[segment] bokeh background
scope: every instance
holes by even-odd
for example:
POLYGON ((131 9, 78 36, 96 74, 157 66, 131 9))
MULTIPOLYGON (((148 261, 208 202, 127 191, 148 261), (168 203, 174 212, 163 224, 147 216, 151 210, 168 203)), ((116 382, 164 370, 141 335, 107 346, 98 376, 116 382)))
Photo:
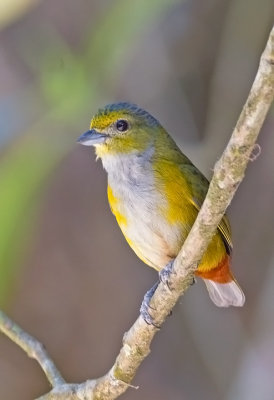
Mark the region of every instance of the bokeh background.
MULTIPOLYGON (((144 293, 156 281, 156 274, 139 260, 125 242, 108 207, 106 195, 106 175, 91 149, 76 145, 76 138, 88 128, 91 116, 102 105, 115 101, 131 101, 147 109, 160 120, 195 164, 209 177, 230 135, 253 80, 274 16, 274 0, 35 0, 0 0, 0 306, 27 331, 41 340, 68 381, 77 382, 102 375, 110 368, 120 347, 123 334, 136 318, 144 293)), ((198 400, 272 400, 274 396, 274 220, 273 215, 274 193, 274 114, 272 108, 260 136, 261 155, 248 168, 247 174, 229 210, 234 236, 234 270, 246 293, 246 306, 241 309, 218 309, 210 302, 204 286, 199 282, 188 291, 153 342, 151 355, 145 360, 134 381, 140 390, 129 389, 123 398, 128 400, 147 399, 198 400)), ((0 400, 30 400, 48 391, 49 386, 38 365, 5 337, 0 335, 0 400)))

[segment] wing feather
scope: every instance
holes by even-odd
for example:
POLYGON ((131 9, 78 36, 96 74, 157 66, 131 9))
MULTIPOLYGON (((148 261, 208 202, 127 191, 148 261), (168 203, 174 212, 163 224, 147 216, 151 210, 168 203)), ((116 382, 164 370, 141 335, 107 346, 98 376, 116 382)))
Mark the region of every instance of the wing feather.
MULTIPOLYGON (((193 165, 187 164, 183 164, 185 165, 181 165, 181 169, 191 188, 192 196, 190 200, 196 209, 199 211, 205 198, 206 194, 208 190, 209 182, 199 170, 193 165)), ((228 254, 231 254, 233 247, 231 237, 231 229, 229 221, 226 215, 224 215, 219 225, 218 224, 218 229, 221 234, 223 240, 228 254)))

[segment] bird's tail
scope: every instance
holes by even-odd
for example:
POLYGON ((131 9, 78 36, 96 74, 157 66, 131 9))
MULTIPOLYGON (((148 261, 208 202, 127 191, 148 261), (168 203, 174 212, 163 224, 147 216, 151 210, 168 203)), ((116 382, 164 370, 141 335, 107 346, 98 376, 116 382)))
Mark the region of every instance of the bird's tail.
POLYGON ((230 269, 230 258, 227 254, 219 265, 215 268, 208 271, 200 271, 199 267, 195 274, 203 279, 205 283, 209 293, 210 298, 216 305, 220 307, 239 306, 243 306, 245 300, 245 296, 242 290, 233 275, 230 269))
POLYGON ((238 306, 240 307, 244 305, 245 300, 245 296, 242 290, 236 280, 234 279, 229 282, 225 283, 221 283, 208 279, 204 279, 207 288, 211 299, 217 306, 221 307, 238 306))

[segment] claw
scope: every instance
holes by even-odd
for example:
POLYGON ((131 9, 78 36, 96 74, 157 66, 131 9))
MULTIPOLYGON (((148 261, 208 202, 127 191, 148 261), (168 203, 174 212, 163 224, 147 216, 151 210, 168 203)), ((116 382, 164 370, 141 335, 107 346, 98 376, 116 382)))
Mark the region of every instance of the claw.
POLYGON ((159 277, 160 281, 166 285, 169 289, 170 291, 172 290, 169 284, 169 279, 171 272, 172 274, 173 268, 173 260, 171 260, 159 273, 159 277))
POLYGON ((156 327, 157 328, 161 328, 156 324, 155 324, 154 320, 149 311, 149 309, 153 309, 151 310, 155 309, 149 305, 150 301, 156 290, 158 286, 158 281, 151 289, 147 291, 142 302, 140 310, 141 315, 144 320, 148 325, 152 325, 156 327))
POLYGON ((193 280, 191 284, 189 285, 193 286, 196 282, 195 276, 194 278, 193 276, 193 280))

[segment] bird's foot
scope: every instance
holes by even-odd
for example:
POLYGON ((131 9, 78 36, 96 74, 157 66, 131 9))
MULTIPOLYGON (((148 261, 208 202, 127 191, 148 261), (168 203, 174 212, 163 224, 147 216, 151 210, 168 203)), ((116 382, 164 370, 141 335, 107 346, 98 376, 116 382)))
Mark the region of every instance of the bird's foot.
POLYGON ((154 308, 149 305, 150 301, 156 290, 158 286, 158 281, 151 289, 147 291, 142 302, 140 310, 141 315, 144 320, 148 325, 152 325, 156 327, 156 328, 160 328, 156 323, 155 325, 154 319, 151 315, 149 310, 154 310, 154 308))
POLYGON ((160 270, 159 274, 159 278, 161 282, 165 284, 169 289, 171 292, 172 288, 170 286, 169 281, 170 275, 173 271, 173 260, 172 260, 161 270, 160 270))

